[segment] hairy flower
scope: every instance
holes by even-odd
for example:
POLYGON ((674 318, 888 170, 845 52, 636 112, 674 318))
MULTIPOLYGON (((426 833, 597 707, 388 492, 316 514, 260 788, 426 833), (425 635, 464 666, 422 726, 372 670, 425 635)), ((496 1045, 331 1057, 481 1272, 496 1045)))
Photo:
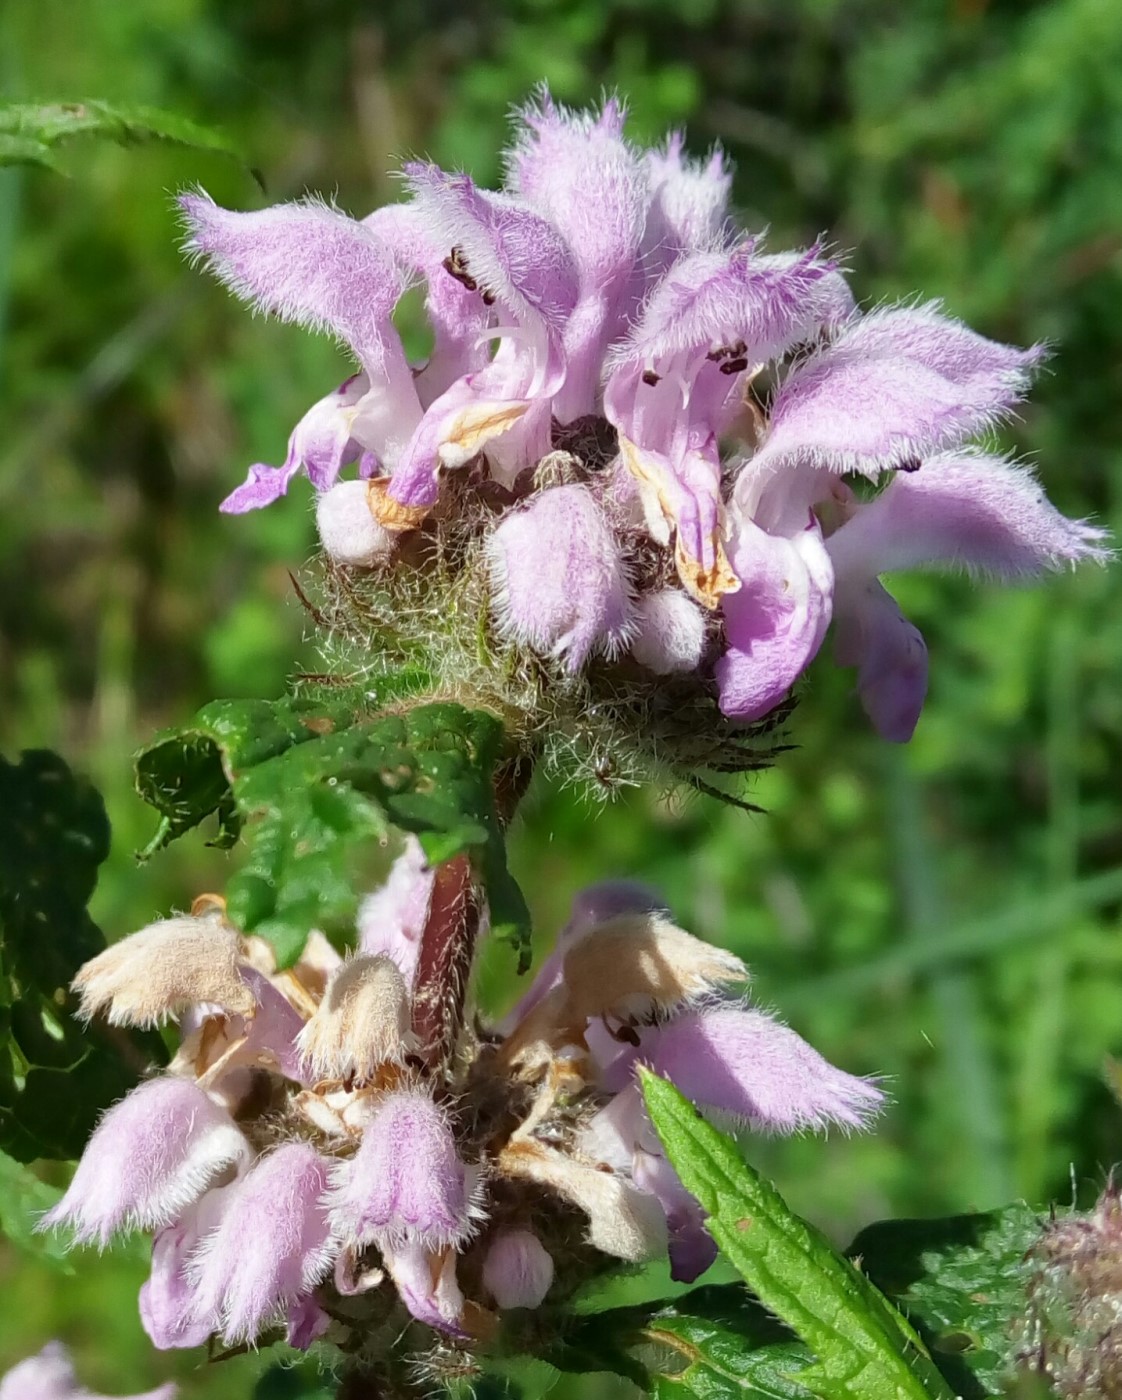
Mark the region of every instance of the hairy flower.
POLYGON ((228 1343, 251 1339, 269 1319, 293 1305, 328 1274, 335 1254, 323 1201, 329 1166, 310 1145, 294 1142, 282 1145, 264 1157, 230 1189, 216 1226, 202 1238, 188 1266, 193 1285, 192 1316, 208 1322, 212 1318, 228 1343))
MULTIPOLYGON (((890 740, 910 737, 926 694, 926 647, 877 581, 885 569, 948 560, 995 567, 1001 578, 1104 555, 1101 532, 1059 517, 1014 466, 976 451, 971 442, 1016 409, 1043 354, 987 340, 930 302, 859 309, 838 260, 823 247, 771 253, 729 219, 731 171, 719 149, 702 161, 688 158, 680 132, 652 151, 627 139, 624 104, 613 98, 587 113, 562 108, 543 87, 519 113, 500 192, 420 161, 404 167, 408 199, 357 221, 315 200, 238 215, 195 193, 182 198, 188 250, 254 306, 337 336, 352 348, 361 372, 314 405, 293 433, 283 468, 255 467, 225 508, 243 510, 275 499, 302 468, 313 482, 324 549, 337 562, 403 576, 384 621, 399 626, 407 653, 424 643, 453 691, 462 684, 464 651, 429 643, 430 618, 473 594, 484 562, 493 623, 501 640, 558 663, 560 685, 603 656, 633 685, 626 651, 653 677, 692 678, 695 702, 718 707, 731 722, 757 722, 778 711, 813 660, 836 616, 838 661, 857 666, 859 694, 876 727, 890 740), (420 279, 435 341, 429 361, 409 367, 391 319, 398 297, 420 279), (856 507, 845 477, 862 477, 882 494, 856 507), (400 536, 417 536, 418 548, 395 547, 400 536), (357 479, 334 484, 349 465, 357 479)), ((541 732, 541 701, 511 680, 519 671, 499 655, 489 685, 504 712, 526 707, 526 733, 541 732)))
POLYGON ((478 1210, 472 1196, 471 1174, 460 1160, 455 1140, 445 1115, 426 1094, 404 1090, 384 1098, 366 1128, 357 1154, 336 1173, 331 1200, 332 1219, 337 1235, 361 1243, 419 1240, 432 1249, 458 1244, 471 1233, 478 1210))
POLYGON ((140 1085, 104 1115, 88 1143, 66 1194, 43 1218, 42 1227, 70 1226, 77 1242, 107 1244, 113 1233, 122 1230, 163 1228, 197 1200, 215 1181, 246 1166, 251 1156, 249 1144, 229 1114, 191 1080, 163 1076, 140 1085))
POLYGON ((299 1047, 320 1077, 370 1079, 381 1065, 402 1062, 413 1041, 408 994, 401 972, 392 960, 383 956, 358 955, 347 960, 330 976, 322 1001, 299 1035, 299 1047))
POLYGON ((205 1003, 243 1014, 252 1013, 256 1001, 240 973, 241 946, 238 934, 217 915, 178 917, 159 921, 114 944, 82 967, 72 985, 80 996, 83 1017, 89 1018, 104 1013, 111 1024, 147 1026, 158 1024, 193 1005, 205 1003))

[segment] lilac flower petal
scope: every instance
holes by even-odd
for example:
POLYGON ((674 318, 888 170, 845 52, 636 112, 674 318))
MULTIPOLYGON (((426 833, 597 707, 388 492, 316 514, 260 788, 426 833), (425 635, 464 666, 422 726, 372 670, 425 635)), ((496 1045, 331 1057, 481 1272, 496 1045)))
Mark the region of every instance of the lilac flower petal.
POLYGON ((414 1318, 458 1339, 466 1339, 469 1335, 462 1325, 465 1301, 456 1278, 456 1255, 452 1250, 434 1251, 413 1238, 388 1247, 383 1252, 384 1262, 392 1277, 402 1301, 414 1318))
POLYGON ((733 174, 720 147, 714 147, 706 159, 693 159, 684 154, 684 134, 675 131, 668 138, 664 148, 646 152, 647 175, 653 198, 647 233, 648 257, 667 267, 679 254, 706 250, 720 243, 728 227, 728 206, 733 174))
POLYGON ((558 337, 578 298, 578 279, 572 256, 561 234, 544 218, 519 200, 477 188, 469 176, 449 174, 430 164, 410 163, 404 167, 417 209, 436 238, 457 252, 456 267, 478 286, 481 296, 486 293, 527 327, 538 326, 543 333, 558 337))
POLYGON ((1023 392, 1038 351, 1022 351, 989 341, 930 307, 877 310, 850 324, 836 340, 805 359, 789 373, 772 403, 767 439, 756 457, 757 466, 807 465, 837 472, 862 472, 869 475, 911 464, 941 449, 954 446, 1005 416, 1023 392))
POLYGON ((501 631, 521 644, 563 660, 567 670, 576 672, 594 650, 612 655, 627 643, 632 600, 622 552, 603 514, 587 489, 579 484, 548 489, 533 498, 527 507, 509 513, 492 535, 488 548, 493 588, 493 607, 501 631))
POLYGON ((532 412, 530 438, 517 437, 516 466, 527 464, 548 449, 549 402, 565 381, 562 331, 577 299, 577 276, 570 252, 558 232, 540 215, 513 198, 479 190, 467 176, 446 174, 435 166, 415 163, 405 166, 416 207, 435 239, 447 245, 449 265, 455 276, 501 310, 500 324, 492 332, 501 342, 489 365, 454 382, 432 403, 399 460, 387 489, 388 500, 382 523, 394 529, 396 516, 412 528, 439 498, 438 470, 461 467, 494 439, 508 435, 532 412))
POLYGON ((525 1229, 509 1229, 500 1232, 489 1246, 482 1268, 483 1284, 500 1309, 526 1308, 534 1309, 542 1304, 553 1282, 554 1272, 553 1259, 534 1233, 525 1229))
POLYGON ((437 241, 422 211, 411 203, 398 203, 378 209, 364 220, 364 225, 378 234, 410 274, 424 277, 426 284, 425 310, 435 338, 432 353, 427 362, 415 372, 415 384, 421 405, 426 409, 459 378, 484 368, 489 358, 484 336, 493 315, 478 291, 469 290, 445 268, 450 249, 437 241))
POLYGON ((930 565, 945 565, 1005 578, 1035 575, 1045 570, 1090 559, 1102 562, 1111 556, 1102 546, 1106 532, 1062 515, 1050 502, 1028 468, 982 453, 948 453, 926 459, 918 471, 897 475, 877 498, 854 508, 850 517, 826 543, 839 579, 871 578, 882 573, 930 565))
POLYGON ((1008 395, 1007 403, 1020 396, 1027 388, 1031 374, 1045 356, 1044 347, 1038 345, 1025 349, 990 340, 943 313, 937 301, 918 306, 882 308, 851 324, 844 341, 851 352, 897 356, 920 364, 957 384, 965 386, 987 383, 995 392, 1008 395))
POLYGON ((298 1083, 307 1083, 298 1041, 305 1024, 301 1016, 266 976, 249 967, 242 969, 242 978, 253 992, 257 1007, 253 1016, 246 1024, 246 1055, 265 1068, 276 1069, 284 1076, 298 1083))
MULTIPOLYGON (((433 403, 400 457, 387 488, 392 508, 380 519, 391 530, 404 511, 404 525, 414 529, 439 498, 439 471, 463 467, 486 447, 490 456, 498 441, 517 431, 536 404, 524 395, 530 390, 533 360, 526 356, 512 378, 504 379, 502 362, 497 358, 485 369, 458 380, 433 403)), ((519 442, 519 465, 528 465, 548 448, 548 436, 543 441, 519 442)))
MULTIPOLYGON (((37 1355, 19 1363, 0 1378, 0 1400, 110 1400, 110 1398, 97 1396, 79 1384, 66 1348, 56 1341, 47 1343, 37 1355)), ((169 1382, 143 1394, 120 1398, 120 1400, 174 1400, 178 1393, 178 1386, 169 1382)))
POLYGON ((508 157, 508 184, 512 191, 548 219, 569 244, 577 268, 579 296, 565 330, 566 379, 554 402, 554 414, 563 424, 595 410, 602 356, 608 344, 624 330, 622 318, 645 225, 650 196, 645 170, 637 154, 622 137, 624 111, 614 99, 606 102, 600 113, 575 113, 555 104, 545 89, 520 114, 524 129, 508 157))
POLYGON ((407 282, 389 250, 369 229, 324 203, 313 200, 277 205, 253 213, 223 210, 204 194, 182 195, 179 200, 188 234, 184 249, 192 256, 207 263, 216 276, 237 295, 282 319, 337 336, 351 346, 369 375, 388 369, 390 360, 404 359, 390 317, 407 282))
MULTIPOLYGON (((652 292, 626 342, 613 353, 612 363, 619 368, 660 369, 658 362, 696 354, 702 363, 711 351, 726 350, 718 364, 740 357, 753 366, 774 358, 827 321, 837 319, 843 285, 834 266, 816 245, 803 253, 760 256, 752 239, 744 239, 732 249, 694 253, 678 261, 652 292)), ((735 374, 723 375, 726 387, 735 374)))
POLYGON ((687 1012, 644 1036, 643 1053, 654 1071, 668 1078, 695 1103, 722 1112, 760 1129, 789 1133, 804 1129, 822 1129, 833 1123, 849 1128, 861 1128, 877 1112, 883 1100, 882 1092, 869 1082, 834 1068, 796 1033, 761 1012, 732 1006, 687 1012))
POLYGON ((331 1216, 336 1236, 358 1245, 416 1239, 432 1249, 458 1244, 472 1233, 477 1212, 469 1185, 468 1171, 458 1156, 455 1140, 443 1112, 426 1094, 404 1090, 386 1095, 365 1130, 357 1154, 335 1172, 331 1197, 331 1216))
POLYGON ((286 1334, 285 1339, 288 1345, 300 1351, 307 1351, 315 1341, 325 1334, 331 1323, 331 1319, 310 1294, 294 1301, 288 1308, 286 1319, 286 1334))
POLYGON ((70 1225, 77 1243, 97 1241, 103 1248, 118 1230, 153 1229, 166 1226, 197 1199, 217 1177, 244 1166, 251 1156, 249 1144, 228 1113, 189 1080, 165 1076, 141 1084, 105 1113, 88 1142, 68 1189, 58 1204, 42 1218, 41 1228, 70 1225))
POLYGON ((721 599, 729 647, 716 665, 720 708, 725 715, 746 720, 759 719, 778 705, 818 652, 830 619, 834 573, 816 521, 790 539, 769 535, 749 520, 740 519, 731 545, 732 563, 741 582, 740 590, 721 599))
POLYGON ((413 985, 422 935, 428 919, 436 875, 435 869, 429 865, 419 842, 415 836, 407 834, 402 852, 395 860, 384 886, 363 898, 358 914, 359 951, 366 954, 387 956, 396 963, 408 987, 413 985))
POLYGON ((139 1291, 139 1313, 144 1330, 156 1349, 165 1350, 202 1346, 219 1326, 219 1318, 195 1312, 195 1288, 188 1274, 189 1260, 203 1235, 216 1226, 229 1194, 229 1188, 219 1188, 208 1192, 175 1222, 158 1233, 153 1240, 151 1272, 139 1291))
POLYGON ((632 1167, 633 1180, 638 1187, 655 1195, 666 1214, 671 1277, 675 1282, 692 1283, 715 1262, 718 1252, 716 1243, 704 1227, 705 1214, 696 1198, 686 1189, 668 1159, 660 1152, 636 1151, 632 1167))
POLYGON ((251 1340, 270 1320, 286 1310, 329 1273, 337 1248, 331 1238, 322 1198, 327 1186, 328 1164, 310 1145, 289 1141, 261 1159, 231 1190, 218 1226, 204 1238, 190 1265, 195 1288, 195 1316, 219 1318, 223 1337, 230 1343, 251 1340))
POLYGON ((835 603, 835 660, 838 665, 858 667, 857 686, 863 708, 881 737, 891 742, 906 743, 912 738, 926 697, 928 674, 928 652, 922 635, 902 614, 896 602, 877 580, 855 580, 839 583, 835 603))

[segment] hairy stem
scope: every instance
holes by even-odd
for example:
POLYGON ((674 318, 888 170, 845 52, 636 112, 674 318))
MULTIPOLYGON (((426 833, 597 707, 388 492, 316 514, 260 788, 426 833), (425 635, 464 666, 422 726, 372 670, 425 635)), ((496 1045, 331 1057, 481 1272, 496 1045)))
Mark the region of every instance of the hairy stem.
POLYGON ((435 1068, 447 1060, 453 1050, 462 1022, 464 1001, 480 920, 480 900, 474 885, 470 858, 460 854, 437 868, 428 921, 422 935, 414 993, 413 1028, 421 1047, 420 1053, 430 1068, 435 1068))

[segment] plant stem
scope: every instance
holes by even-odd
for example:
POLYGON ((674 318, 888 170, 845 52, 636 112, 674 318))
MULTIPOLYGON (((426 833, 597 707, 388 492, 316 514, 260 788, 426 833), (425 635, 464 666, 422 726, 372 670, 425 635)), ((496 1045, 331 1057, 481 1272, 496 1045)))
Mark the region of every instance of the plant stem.
POLYGON ((430 1068, 436 1068, 449 1057, 461 1027, 465 994, 480 923, 480 901, 474 886, 470 859, 460 854, 437 868, 429 915, 421 939, 413 1003, 413 1028, 421 1047, 420 1053, 430 1068))

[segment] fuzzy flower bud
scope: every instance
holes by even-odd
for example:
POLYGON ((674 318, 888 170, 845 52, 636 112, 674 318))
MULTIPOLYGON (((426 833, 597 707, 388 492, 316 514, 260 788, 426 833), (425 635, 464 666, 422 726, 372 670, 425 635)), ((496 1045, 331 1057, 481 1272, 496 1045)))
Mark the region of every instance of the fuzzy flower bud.
POLYGON ((376 521, 369 507, 369 488, 364 480, 351 480, 339 483, 318 495, 316 502, 316 520, 321 542, 327 554, 338 564, 369 567, 387 560, 395 548, 395 537, 376 521))
POLYGON ((400 970, 388 957, 360 955, 348 959, 330 977, 321 1003, 298 1037, 300 1052, 322 1078, 344 1079, 351 1075, 363 1081, 371 1078, 380 1065, 401 1062, 412 1043, 409 998, 400 970))
POLYGON ((706 645, 706 624, 704 612, 681 590, 670 588, 646 595, 637 600, 635 607, 635 631, 630 644, 630 652, 638 662, 658 675, 695 671, 700 664, 706 645))
POLYGON ((622 552, 608 524, 588 489, 580 485, 557 486, 534 497, 526 508, 510 513, 493 533, 489 545, 495 612, 502 633, 546 655, 562 658, 569 671, 577 671, 595 650, 613 655, 627 642, 631 612, 630 588, 622 552))
POLYGON ((491 1243, 483 1263, 483 1284, 500 1309, 525 1308, 538 1308, 546 1297, 554 1277, 554 1262, 535 1234, 525 1229, 503 1230, 491 1243))
POLYGON ((1110 1180, 1090 1213, 1051 1217, 1027 1257, 1031 1272, 1028 1282, 1028 1306, 1019 1359, 1032 1371, 1047 1377, 1056 1395, 1066 1400, 1089 1400, 1117 1396, 1122 1382, 1122 1193, 1115 1181, 1110 1180))
POLYGON ((164 1228, 220 1177, 245 1167, 251 1155, 249 1144, 228 1113, 189 1080, 165 1076, 141 1084, 104 1115, 84 1151, 68 1190, 56 1206, 43 1217, 42 1228, 70 1225, 78 1243, 96 1241, 103 1247, 117 1230, 164 1228))
POLYGON ((205 1003, 245 1016, 253 1012, 256 1000, 240 974, 241 949, 239 935, 215 914, 202 917, 175 917, 159 921, 107 948, 81 968, 72 985, 81 997, 81 1014, 87 1019, 104 1012, 112 1025, 156 1026, 190 1006, 205 1003))

